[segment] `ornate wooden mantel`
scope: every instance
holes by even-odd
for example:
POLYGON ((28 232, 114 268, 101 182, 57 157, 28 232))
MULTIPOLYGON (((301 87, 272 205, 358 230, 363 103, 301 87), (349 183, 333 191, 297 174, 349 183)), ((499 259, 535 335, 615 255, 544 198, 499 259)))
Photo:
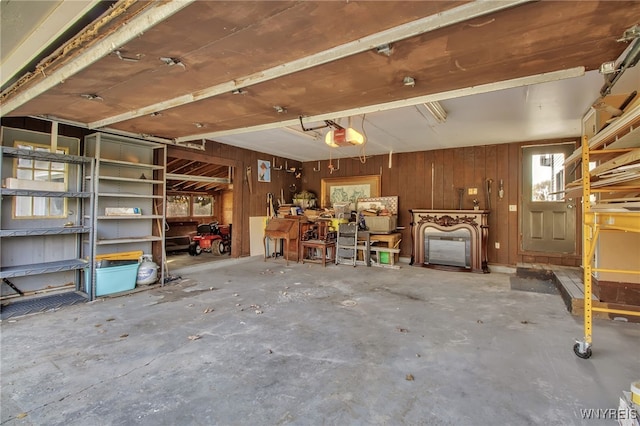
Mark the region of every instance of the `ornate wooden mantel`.
POLYGON ((470 272, 488 273, 487 254, 488 226, 488 217, 489 211, 483 210, 440 210, 410 209, 411 217, 411 226, 412 248, 411 264, 417 266, 436 267, 425 263, 425 230, 430 227, 446 232, 463 228, 470 230, 471 240, 471 269, 459 268, 470 272))

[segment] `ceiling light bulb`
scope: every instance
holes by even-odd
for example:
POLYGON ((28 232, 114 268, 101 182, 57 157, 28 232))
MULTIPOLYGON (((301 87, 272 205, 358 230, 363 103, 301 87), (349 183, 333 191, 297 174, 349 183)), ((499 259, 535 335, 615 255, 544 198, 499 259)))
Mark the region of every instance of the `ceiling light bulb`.
POLYGON ((388 44, 384 44, 377 47, 376 50, 377 53, 382 54, 386 56, 391 56, 392 53, 392 49, 390 45, 388 44))
POLYGON ((91 100, 97 100, 102 101, 103 99, 103 98, 96 94, 81 94, 80 96, 86 99, 91 100))
POLYGON ((338 146, 334 141, 334 130, 330 130, 325 136, 325 143, 329 146, 335 148, 339 147, 338 146))
POLYGON ((604 75, 613 73, 617 70, 616 69, 615 61, 608 61, 610 62, 605 62, 601 64, 599 72, 604 75))
POLYGON ((416 83, 415 79, 413 77, 407 76, 403 78, 403 85, 406 86, 414 87, 416 83))

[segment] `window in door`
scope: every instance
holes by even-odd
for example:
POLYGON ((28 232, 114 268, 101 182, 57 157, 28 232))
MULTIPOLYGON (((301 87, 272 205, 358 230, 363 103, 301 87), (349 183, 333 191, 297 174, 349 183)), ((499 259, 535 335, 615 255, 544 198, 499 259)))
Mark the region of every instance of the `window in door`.
POLYGON ((563 153, 546 153, 544 154, 536 154, 531 156, 531 201, 537 202, 538 201, 546 202, 561 201, 564 199, 564 186, 565 182, 564 175, 564 160, 565 158, 563 153))

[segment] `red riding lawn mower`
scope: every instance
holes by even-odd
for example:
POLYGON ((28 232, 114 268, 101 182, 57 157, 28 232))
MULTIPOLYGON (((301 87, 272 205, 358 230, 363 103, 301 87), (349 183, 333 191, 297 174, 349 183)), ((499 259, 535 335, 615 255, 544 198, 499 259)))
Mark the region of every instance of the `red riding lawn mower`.
POLYGON ((202 224, 197 226, 197 235, 193 237, 189 247, 189 255, 196 256, 200 254, 204 251, 209 252, 217 256, 219 256, 225 253, 231 253, 231 225, 225 226, 221 226, 217 221, 206 224, 202 224))

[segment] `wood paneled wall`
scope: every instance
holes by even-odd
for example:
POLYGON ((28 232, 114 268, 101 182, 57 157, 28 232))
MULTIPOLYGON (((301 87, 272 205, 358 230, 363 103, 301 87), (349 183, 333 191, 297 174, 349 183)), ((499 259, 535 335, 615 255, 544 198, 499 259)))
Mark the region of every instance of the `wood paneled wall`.
POLYGON ((548 140, 542 141, 480 146, 393 154, 391 169, 388 154, 369 157, 364 163, 358 158, 340 159, 340 171, 329 174, 328 161, 322 161, 320 172, 312 171, 319 166, 317 162, 303 163, 303 188, 320 195, 322 178, 366 175, 381 175, 381 196, 399 196, 399 210, 398 225, 406 228, 402 231, 401 255, 409 257, 411 253, 410 220, 409 209, 419 208, 430 209, 459 209, 458 187, 464 189, 462 209, 473 209, 473 198, 479 199, 481 209, 488 209, 485 193, 487 179, 493 180, 490 198, 489 233, 488 257, 491 264, 515 265, 521 262, 562 264, 574 266, 579 264, 579 256, 555 254, 525 253, 520 250, 519 221, 519 211, 509 211, 509 205, 520 206, 521 147, 527 145, 567 142, 565 140, 548 140), (504 182, 504 199, 498 198, 498 187, 501 178, 504 182), (478 195, 468 195, 468 188, 477 188, 478 195), (500 242, 500 248, 496 249, 496 242, 500 242))
MULTIPOLYGON (((409 208, 458 209, 458 188, 464 188, 463 209, 473 209, 473 198, 479 199, 481 209, 487 208, 484 192, 487 179, 492 179, 491 210, 489 217, 489 263, 513 266, 521 262, 558 264, 572 266, 580 265, 580 255, 529 253, 520 251, 519 211, 509 211, 509 205, 515 205, 520 210, 521 146, 568 142, 564 139, 513 143, 393 154, 391 169, 388 155, 369 156, 364 163, 359 158, 342 158, 339 170, 330 175, 327 160, 321 161, 321 170, 314 173, 318 161, 301 164, 284 157, 275 157, 278 167, 288 160, 290 167, 303 167, 302 179, 296 179, 292 173, 272 170, 270 183, 257 182, 257 159, 273 161, 274 156, 214 142, 207 142, 206 151, 170 146, 171 155, 195 159, 234 167, 233 203, 234 247, 233 256, 245 256, 250 254, 249 227, 249 216, 266 216, 267 193, 272 193, 275 201, 284 193, 285 202, 291 203, 293 193, 288 189, 295 184, 295 191, 308 190, 320 195, 322 178, 370 175, 381 175, 381 196, 399 196, 399 210, 398 226, 404 226, 402 233, 401 254, 409 257, 411 253, 410 224, 409 208), (253 192, 249 191, 246 173, 248 165, 252 168, 251 178, 253 192), (501 178, 504 182, 504 199, 498 199, 498 187, 501 178), (478 195, 468 195, 468 188, 478 188, 478 195), (497 241, 501 244, 499 250, 494 246, 497 241)), ((51 131, 49 122, 27 118, 2 118, 2 125, 46 132, 51 131)), ((59 131, 61 135, 82 138, 91 131, 61 124, 59 131)), ((578 209, 576 253, 580 253, 580 210, 578 209)))
MULTIPOLYGON (((207 141, 206 150, 202 151, 173 146, 169 146, 168 155, 174 157, 208 162, 233 167, 233 210, 232 215, 233 219, 232 252, 232 257, 248 256, 250 252, 249 217, 254 216, 267 216, 267 194, 273 194, 274 205, 282 192, 286 203, 292 203, 292 194, 290 190, 294 184, 296 192, 300 191, 301 181, 295 178, 294 174, 281 171, 271 170, 271 182, 258 182, 258 160, 267 160, 273 162, 274 156, 234 147, 216 142, 207 141), (248 182, 247 167, 251 167, 251 187, 248 182)), ((301 163, 280 157, 274 157, 278 167, 288 161, 289 167, 300 167, 301 163)))

